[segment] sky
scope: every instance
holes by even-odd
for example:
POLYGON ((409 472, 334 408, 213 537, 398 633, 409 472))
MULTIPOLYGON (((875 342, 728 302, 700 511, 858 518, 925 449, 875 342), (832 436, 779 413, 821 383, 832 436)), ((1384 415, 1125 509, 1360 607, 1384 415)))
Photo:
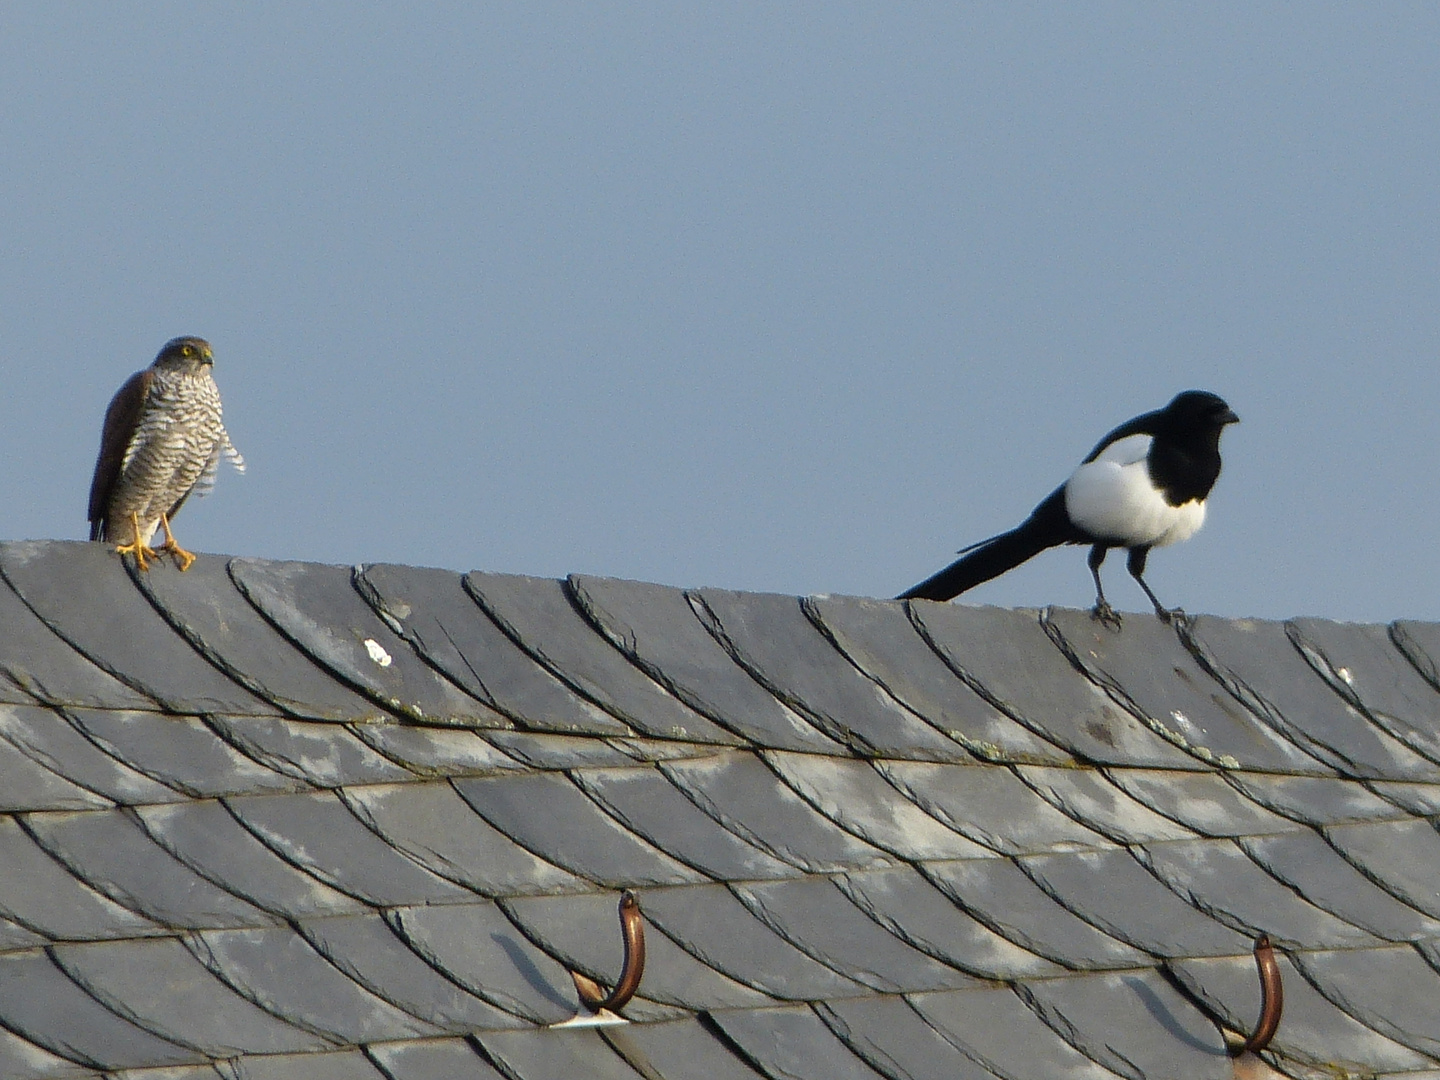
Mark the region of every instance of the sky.
MULTIPOLYGON (((230 433, 249 464, 177 518, 177 537, 192 550, 342 564, 388 562, 552 576, 579 573, 797 594, 895 595, 949 561, 957 548, 1018 524, 1110 428, 1190 387, 1219 392, 1243 419, 1223 435, 1224 468, 1199 536, 1151 555, 1147 579, 1166 603, 1230 617, 1440 618, 1440 429, 1440 6, 1421 4, 405 4, 3 5, 0 17, 0 471, 0 538, 85 538, 87 490, 108 398, 173 335, 210 339, 230 433)), ((1005 606, 1090 605, 1083 548, 1053 550, 964 598, 1005 606)), ((1105 577, 1117 608, 1149 610, 1115 555, 1105 577)))

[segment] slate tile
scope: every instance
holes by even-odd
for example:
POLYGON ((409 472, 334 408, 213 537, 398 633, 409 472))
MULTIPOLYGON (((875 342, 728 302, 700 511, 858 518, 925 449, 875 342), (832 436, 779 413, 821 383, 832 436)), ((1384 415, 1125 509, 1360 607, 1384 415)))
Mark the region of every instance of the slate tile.
POLYGON ((856 1054, 886 1076, 899 1076, 911 1080, 995 1080, 996 1075, 959 1050, 924 1019, 900 997, 886 995, 817 1003, 814 1009, 832 1032, 856 1054))
POLYGON ((1426 917, 1414 908, 1397 900, 1374 884, 1345 860, 1315 832, 1307 830, 1274 836, 1245 838, 1239 842, 1247 854, 1272 875, 1317 906, 1387 941, 1406 941, 1440 935, 1440 921, 1426 917))
POLYGON ((491 732, 486 734, 486 740, 522 764, 534 769, 557 770, 587 767, 621 766, 635 764, 634 756, 610 738, 601 739, 593 737, 515 732, 491 732))
POLYGON ((478 1054, 467 1040, 459 1038, 434 1039, 371 1043, 367 1048, 368 1052, 385 1072, 386 1080, 457 1080, 460 1076, 470 1080, 505 1080, 502 1076, 478 1054))
MULTIPOLYGON (((237 1074, 232 1073, 229 1077, 219 1072, 213 1063, 169 1067, 114 1070, 105 1072, 105 1080, 233 1080, 237 1074)), ((86 1072, 85 1077, 93 1077, 97 1074, 86 1072)))
POLYGON ((744 669, 780 700, 815 723, 826 735, 863 756, 886 756, 941 761, 966 761, 972 759, 958 743, 944 736, 889 695, 879 684, 859 672, 811 623, 796 597, 705 589, 689 594, 700 603, 697 611, 708 629, 744 669))
POLYGON ((1234 1080, 1231 1059, 1220 1033, 1209 1019, 1156 971, 1092 975, 1027 983, 1021 991, 1051 1027, 1062 1032, 1086 1056, 1117 1073, 1138 1080, 1149 1078, 1173 1080, 1234 1080))
POLYGON ((1408 945, 1378 949, 1298 952, 1290 959, 1323 996, 1351 1016, 1381 1034, 1430 1057, 1440 1059, 1440 984, 1440 976, 1408 945))
POLYGON ((737 744, 738 738, 677 698, 628 661, 585 621, 570 601, 562 582, 549 579, 472 572, 464 577, 464 587, 504 632, 533 658, 571 687, 640 733, 654 737, 726 745, 737 744))
POLYGON ((1328 842, 1366 877, 1402 901, 1432 917, 1440 918, 1440 894, 1437 890, 1435 868, 1440 865, 1440 833, 1427 821, 1392 822, 1337 825, 1322 830, 1328 842))
MULTIPOLYGON (((202 1055, 151 1034, 111 1012, 71 981, 42 951, 0 955, 0 1013, 10 1031, 65 1059, 99 1069, 173 1065, 203 1062, 202 1055)), ((0 1047, 17 1053, 24 1061, 24 1047, 5 1041, 0 1047)))
POLYGON ((387 1080, 360 1050, 345 1050, 336 1052, 246 1057, 236 1063, 236 1080, 295 1080, 302 1077, 306 1080, 387 1080))
POLYGON ((1193 769, 1200 767, 1195 758, 1168 743, 1076 671, 1047 638, 1034 612, 918 601, 905 604, 913 623, 948 666, 986 701, 1039 736, 1083 760, 1098 763, 1193 769))
POLYGON ((1027 858, 1019 860, 1020 868, 1065 907, 1112 936, 1155 955, 1171 957, 1244 954, 1251 948, 1251 940, 1187 903, 1149 873, 1126 849, 1027 858))
MULTIPOLYGON (((925 763, 885 761, 876 763, 875 769, 928 814, 984 846, 973 852, 956 851, 951 857, 981 857, 993 851, 1008 854, 1112 846, 1106 838, 1065 816, 1044 801, 1005 767, 944 765, 925 763)), ((944 854, 914 853, 910 858, 946 858, 944 854)))
POLYGON ((233 992, 209 972, 176 938, 57 947, 53 959, 69 977, 116 1014, 163 1039, 214 1057, 308 1051, 330 1048, 331 1043, 272 1016, 233 992))
POLYGON ((919 868, 934 885, 997 933, 1026 950, 1075 970, 1139 967, 1150 963, 1147 955, 1087 924, 1044 892, 1009 860, 994 859, 925 863, 919 868))
MULTIPOLYGON (((20 1035, 0 1029, 0 1074, 11 1080, 91 1080, 98 1074, 53 1054, 20 1035)), ((220 1080, 217 1074, 209 1080, 220 1080)))
POLYGON ((246 599, 291 642, 343 683, 386 708, 413 720, 467 727, 490 727, 503 723, 489 707, 466 694, 431 668, 369 608, 351 584, 351 568, 239 558, 230 561, 229 575, 246 599))
MULTIPOLYGON (((609 988, 622 967, 623 949, 615 894, 607 892, 560 898, 518 898, 505 901, 502 906, 517 925, 568 968, 579 970, 609 988)), ((719 1008, 753 1007, 772 1004, 774 1000, 729 978, 684 951, 656 928, 647 927, 645 969, 640 991, 644 999, 696 1011, 719 1008)), ((639 894, 643 914, 650 893, 639 894)), ((627 1007, 626 1015, 635 1018, 627 1007)))
POLYGON ((455 1033, 520 1026, 521 1021, 510 1013, 501 1011, 440 974, 404 944, 378 913, 299 921, 295 926, 304 938, 319 953, 365 989, 393 1005, 445 1031, 455 1033))
POLYGON ((288 641, 237 590, 228 573, 228 557, 201 554, 185 574, 131 572, 131 578, 163 618, 204 658, 235 681, 279 711, 295 717, 327 721, 361 721, 385 717, 385 711, 348 688, 288 641))
POLYGON ((206 718, 220 737, 254 761, 307 786, 330 788, 346 784, 379 783, 414 779, 413 774, 377 753, 345 728, 338 725, 276 718, 242 718, 216 715, 206 718))
POLYGON ((660 585, 572 574, 568 581, 569 591, 578 607, 599 633, 643 671, 685 703, 745 739, 759 746, 824 753, 844 753, 843 748, 819 732, 812 724, 767 691, 737 664, 700 622, 683 591, 660 585))
POLYGON ((927 954, 979 977, 995 980, 1007 980, 1060 974, 1063 970, 1051 962, 1006 940, 969 914, 908 865, 894 868, 849 873, 836 878, 836 885, 864 913, 904 941, 927 954))
MULTIPOLYGON (((31 610, 51 629, 100 668, 169 711, 183 713, 226 712, 264 716, 275 709, 204 661, 162 618, 133 584, 120 559, 103 545, 25 542, 0 545, 0 573, 31 610)), ((174 573, 174 567, 162 566, 156 572, 174 573)))
POLYGON ((1346 775, 1367 777, 1424 778, 1431 768, 1330 691, 1301 658, 1286 634, 1284 624, 1254 620, 1226 620, 1198 617, 1181 630, 1185 641, 1201 663, 1238 699, 1269 724, 1318 758, 1346 775))
POLYGON ((557 1031, 520 1031, 482 1034, 476 1037, 487 1053, 498 1062, 507 1074, 521 1080, 550 1080, 557 1077, 584 1077, 588 1080, 640 1080, 640 1075, 610 1048, 595 1029, 573 1029, 557 1031))
POLYGON ((881 1076, 842 1043, 810 1008, 790 1006, 767 1009, 715 1012, 712 1019, 741 1052, 767 1076, 775 1080, 877 1080, 881 1076))
POLYGON ((509 777, 455 779, 452 783, 463 798, 489 823, 533 853, 598 884, 613 888, 682 883, 703 880, 702 876, 658 850, 605 813, 562 775, 549 772, 509 777), (547 807, 544 815, 534 813, 537 806, 547 807))
MULTIPOLYGON (((1270 834, 1297 830, 1294 822, 1271 811, 1243 794, 1220 773, 1184 773, 1172 770, 1117 769, 1106 770, 1106 777, 1128 794, 1149 808, 1178 822, 1202 836, 1221 837, 1270 834)), ((1269 779, 1310 784, 1337 783, 1327 779, 1304 777, 1264 777, 1269 779)))
POLYGON ((1137 850, 1137 856, 1170 888, 1208 914, 1250 937, 1266 932, 1277 943, 1297 943, 1307 947, 1355 947, 1379 944, 1372 935, 1308 903, 1252 862, 1232 840, 1199 840, 1149 844, 1137 850))
POLYGON ((1191 830, 1155 812, 1127 794, 1111 781, 1121 770, 1064 769, 1021 765, 1015 770, 1021 779, 1046 801, 1066 815, 1113 841, 1122 844, 1142 843, 1153 840, 1185 839, 1193 837, 1191 830))
POLYGON ((1364 786, 1385 801, 1409 814, 1429 817, 1440 816, 1440 785, 1403 782, 1367 781, 1364 786))
POLYGON ((144 807, 137 811, 137 820, 151 838, 200 875, 269 912, 289 918, 352 912, 365 909, 362 903, 322 883, 319 879, 287 863, 241 826, 221 802, 207 799, 175 806, 144 807))
POLYGON ((412 903, 454 903, 470 899, 473 893, 427 871, 366 828, 332 792, 319 792, 290 795, 242 796, 225 802, 245 827, 288 862, 298 866, 333 887, 368 903, 384 906, 412 903))
POLYGON ((321 957, 303 938, 288 928, 206 931, 186 937, 185 944, 207 968, 245 998, 288 1023, 345 1044, 442 1034, 442 1030, 398 1009, 375 996, 321 957))
POLYGON ((244 756, 221 740, 199 717, 166 715, 133 711, 75 710, 66 710, 66 716, 79 731, 105 753, 172 790, 198 798, 253 792, 293 790, 299 786, 296 781, 244 756))
POLYGON ((796 868, 773 857, 716 822, 689 801, 654 765, 640 767, 574 770, 571 778, 592 798, 629 829, 679 861, 719 881, 783 877, 798 874, 796 868))
POLYGON ((693 1017, 669 1022, 602 1029, 601 1036, 611 1048, 647 1078, 662 1077, 666 1080, 755 1080, 759 1077, 740 1056, 733 1052, 710 1026, 693 1017))
POLYGON ((391 845, 436 874, 488 896, 581 891, 590 888, 589 884, 532 854, 486 822, 446 782, 433 782, 396 785, 372 785, 342 790, 343 802, 361 821, 391 845))
POLYGON ((1388 626, 1388 635, 1393 643, 1421 677, 1433 687, 1440 691, 1440 670, 1437 666, 1435 657, 1440 657, 1440 624, 1407 620, 1397 620, 1388 626))
MULTIPOLYGON (((903 859, 990 858, 992 851, 957 831, 951 820, 934 814, 902 785, 885 782, 895 773, 904 774, 910 767, 963 783, 968 770, 982 771, 981 766, 874 760, 869 762, 768 750, 761 755, 773 771, 808 803, 842 828, 903 859)), ((999 770, 992 766, 983 771, 999 770)))
POLYGON ((809 806, 751 753, 728 753, 709 758, 661 764, 661 771, 694 803, 725 828, 777 858, 813 874, 892 864, 893 860, 885 852, 840 829, 809 806))
POLYGON ((518 769, 521 763, 470 730, 422 727, 411 725, 387 723, 356 725, 349 730, 369 747, 411 772, 421 776, 438 777, 457 775, 486 775, 518 769))
POLYGON ((0 911, 22 925, 56 941, 80 941, 137 936, 162 932, 153 922, 118 905, 87 886, 37 846, 12 818, 0 818, 0 865, 6 869, 0 876, 0 911))
MULTIPOLYGON (((1269 1049, 1294 1061, 1318 1068, 1327 1076, 1346 1076, 1345 1070, 1362 1074, 1422 1069, 1431 1064, 1426 1058, 1359 1023, 1322 997, 1283 955, 1278 955, 1284 991, 1283 1018, 1269 1049)), ((1185 987, 1220 1016, 1231 1029, 1246 1035, 1253 1030, 1259 1011, 1260 992, 1255 963, 1250 956, 1230 958, 1185 960, 1171 965, 1172 972, 1185 987)))
POLYGON ((891 695, 982 760, 1007 763, 1024 762, 1062 766, 1074 763, 1071 755, 1017 723, 961 681, 916 630, 903 604, 898 602, 827 596, 805 598, 802 603, 808 615, 855 666, 882 685, 891 695))
POLYGON ((707 744, 677 742, 629 736, 608 736, 604 742, 625 755, 634 762, 646 764, 711 756, 716 748, 707 744))
POLYGON ((1119 634, 1109 630, 1084 612, 1056 609, 1041 616, 1048 633, 1074 664, 1124 706, 1142 718, 1156 733, 1211 766, 1329 775, 1331 770, 1278 731, 1261 722, 1242 705, 1220 689, 1182 645, 1171 628, 1157 620, 1132 620, 1119 634))
POLYGON ((4 776, 5 782, 0 792, 0 811, 97 809, 112 805, 111 801, 70 781, 23 753, 10 743, 0 739, 0 776, 4 776))
POLYGON ((924 1019, 950 1042, 996 1075, 1011 1080, 1064 1077, 1068 1080, 1114 1080, 1115 1074, 1099 1066, 1074 1049, 1026 1007, 1012 989, 970 990, 908 996, 908 1001, 924 1019))
POLYGON ((1354 821, 1403 819, 1407 813, 1370 792, 1360 782, 1337 779, 1269 776, 1261 774, 1234 773, 1227 776, 1227 780, 1251 799, 1297 822, 1315 827, 1354 821))
POLYGON ((861 985, 808 957, 754 917, 728 889, 718 884, 683 888, 649 890, 643 900, 646 919, 702 962, 759 992, 784 1000, 812 1000, 833 996, 849 996, 868 992, 861 985))
POLYGON ((0 951, 9 951, 34 948, 43 946, 49 942, 47 938, 24 927, 8 919, 0 918, 0 951))
POLYGON ((76 785, 110 801, 126 804, 156 803, 181 800, 183 795, 143 775, 105 752, 84 736, 59 713, 43 707, 0 705, 0 737, 32 760, 76 785))
POLYGON ((913 948, 869 918, 827 878, 816 876, 797 880, 733 885, 731 890, 759 920, 809 956, 836 971, 881 993, 899 993, 958 988, 975 984, 975 979, 913 948))
POLYGON ((596 734, 625 732, 626 725, 574 691, 520 648, 479 608, 464 587, 462 576, 453 572, 386 565, 365 566, 355 581, 362 595, 423 657, 470 693, 489 704, 512 723, 528 730, 596 734))
POLYGON ((23 821, 34 840, 77 877, 122 906, 172 928, 215 928, 274 924, 273 917, 202 878, 151 840, 124 810, 29 814, 23 821))
POLYGON ((577 1012, 578 1000, 570 975, 556 961, 530 943, 495 903, 488 901, 475 904, 398 908, 386 913, 387 923, 414 951, 462 987, 499 1008, 536 1023, 551 1024, 568 1019, 577 1012))

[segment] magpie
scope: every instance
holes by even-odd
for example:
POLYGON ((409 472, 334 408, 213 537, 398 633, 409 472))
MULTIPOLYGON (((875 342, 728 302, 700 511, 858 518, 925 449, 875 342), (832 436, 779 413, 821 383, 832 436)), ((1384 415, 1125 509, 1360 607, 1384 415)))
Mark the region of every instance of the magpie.
POLYGON ((1205 518, 1205 502, 1222 468, 1218 442, 1225 426, 1240 420, 1223 399, 1209 392, 1191 390, 1180 393, 1164 408, 1138 416, 1109 432, 1064 483, 1014 529, 961 550, 962 557, 898 597, 946 601, 1017 566, 1048 548, 1066 544, 1091 544, 1088 564, 1098 593, 1092 616, 1116 628, 1121 620, 1105 598, 1098 571, 1111 547, 1128 548, 1127 568, 1153 604, 1158 617, 1167 622, 1181 609, 1166 609, 1142 577, 1150 549, 1186 540, 1199 530, 1205 518))

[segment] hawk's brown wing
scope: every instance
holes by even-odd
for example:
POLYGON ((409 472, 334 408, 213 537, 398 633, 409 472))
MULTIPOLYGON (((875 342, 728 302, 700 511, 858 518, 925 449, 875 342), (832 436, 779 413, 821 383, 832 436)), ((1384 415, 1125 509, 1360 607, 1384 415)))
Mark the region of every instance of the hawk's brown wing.
POLYGON ((105 540, 107 508, 119 479, 127 448, 137 429, 143 407, 154 373, 148 368, 133 374, 114 396, 108 406, 103 427, 101 447, 96 464, 89 497, 90 540, 105 540))

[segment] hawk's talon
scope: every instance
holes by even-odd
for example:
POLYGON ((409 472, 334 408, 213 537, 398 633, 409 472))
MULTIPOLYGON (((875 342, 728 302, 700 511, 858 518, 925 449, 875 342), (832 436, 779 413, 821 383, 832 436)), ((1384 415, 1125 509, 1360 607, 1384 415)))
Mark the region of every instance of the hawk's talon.
POLYGON ((161 515, 161 521, 165 534, 165 541, 158 551, 173 554, 181 572, 187 571, 196 560, 196 556, 184 549, 175 541, 166 515, 161 515))
POLYGON ((115 551, 117 555, 133 554, 135 558, 138 569, 148 572, 149 566, 146 560, 147 555, 151 558, 158 558, 158 552, 141 539, 137 513, 132 512, 130 516, 132 523, 132 543, 117 545, 115 551))

